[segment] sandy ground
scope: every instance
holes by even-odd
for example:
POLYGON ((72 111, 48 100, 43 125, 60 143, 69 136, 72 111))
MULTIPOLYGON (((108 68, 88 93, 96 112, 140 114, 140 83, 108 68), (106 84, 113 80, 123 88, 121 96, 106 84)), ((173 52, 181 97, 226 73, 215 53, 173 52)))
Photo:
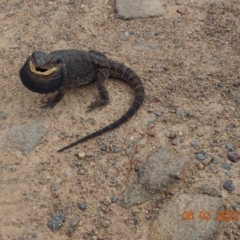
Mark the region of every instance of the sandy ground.
MULTIPOLYGON (((0 159, 1 170, 0 175, 1 184, 0 205, 0 238, 13 240, 34 239, 150 239, 150 227, 159 207, 152 201, 127 210, 111 203, 109 199, 113 196, 119 197, 135 174, 133 166, 140 166, 149 155, 169 141, 167 134, 172 130, 181 137, 178 147, 191 158, 194 164, 188 175, 213 182, 222 189, 223 182, 229 178, 220 166, 221 163, 229 163, 224 143, 230 143, 240 152, 240 130, 239 126, 240 112, 239 103, 232 98, 239 92, 240 74, 239 70, 240 58, 240 28, 239 24, 240 6, 238 1, 178 1, 179 5, 171 1, 164 1, 164 17, 147 18, 125 21, 116 19, 113 0, 76 1, 72 0, 50 1, 35 0, 31 1, 14 0, 0 2, 0 67, 0 109, 7 114, 1 119, 0 132, 13 126, 35 121, 41 118, 45 119, 48 133, 27 157, 15 150, 2 151, 0 159), (69 90, 62 101, 53 110, 44 110, 39 107, 53 94, 46 96, 31 92, 22 85, 18 73, 26 58, 35 49, 49 51, 72 48, 85 50, 94 49, 105 52, 108 57, 130 66, 143 80, 147 96, 143 106, 131 120, 109 134, 96 138, 60 154, 56 150, 84 135, 100 128, 120 117, 129 107, 133 99, 133 92, 127 85, 115 80, 107 81, 106 86, 109 91, 111 104, 101 109, 86 113, 87 106, 99 95, 94 84, 82 88, 69 90), (218 158, 220 163, 211 171, 208 167, 202 170, 198 169, 195 154, 203 149, 218 158), (52 232, 46 225, 52 214, 57 211, 65 214, 68 218, 60 230, 52 232), (130 162, 125 150, 132 139, 137 143, 143 139, 147 140, 144 147, 138 147, 130 162), (193 117, 179 119, 175 111, 177 107, 193 112, 193 117), (75 217, 80 220, 73 233, 69 233, 70 220, 75 217), (76 155, 79 151, 88 153, 93 156, 78 160, 76 155), (87 210, 81 211, 77 206, 78 201, 86 202, 87 210), (98 149, 102 143, 107 145, 107 152, 102 152, 98 149), (111 152, 114 147, 119 147, 123 150, 119 153, 111 152), (226 132, 227 123, 234 126, 231 132, 226 132), (163 114, 159 118, 155 116, 154 111, 159 111, 163 114), (198 145, 194 148, 189 144, 193 139, 198 145), (56 192, 52 187, 56 185, 60 188, 56 192), (125 36, 126 31, 130 32, 130 36, 125 36)), ((223 190, 224 200, 227 206, 240 204, 239 162, 232 165, 231 178, 235 187, 234 193, 230 194, 223 190)), ((239 223, 232 222, 223 224, 222 239, 238 239, 239 223)))

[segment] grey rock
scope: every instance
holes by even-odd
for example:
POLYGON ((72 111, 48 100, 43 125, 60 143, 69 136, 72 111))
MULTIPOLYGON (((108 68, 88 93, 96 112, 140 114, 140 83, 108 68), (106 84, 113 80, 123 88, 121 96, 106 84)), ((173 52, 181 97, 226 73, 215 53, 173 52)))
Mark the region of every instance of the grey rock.
POLYGON ((146 139, 144 138, 140 140, 139 143, 140 147, 144 147, 146 144, 146 139))
POLYGON ((126 150, 126 155, 130 155, 132 153, 133 149, 133 147, 128 147, 126 150))
POLYGON ((106 144, 101 144, 100 147, 101 152, 102 151, 106 151, 106 144))
POLYGON ((230 95, 230 97, 234 100, 239 104, 240 104, 240 90, 238 89, 234 90, 231 90, 230 95))
POLYGON ((239 154, 238 153, 234 151, 232 151, 228 152, 228 156, 227 154, 229 160, 232 162, 237 162, 240 158, 239 154))
POLYGON ((161 115, 161 112, 160 111, 157 111, 153 113, 158 117, 162 116, 161 115))
POLYGON ((208 157, 204 158, 202 162, 204 166, 207 166, 211 164, 212 158, 211 156, 206 156, 208 157))
POLYGON ((59 184, 54 182, 54 183, 51 184, 51 190, 54 191, 58 191, 60 186, 59 185, 59 184))
POLYGON ((87 205, 83 202, 78 202, 78 207, 79 209, 84 211, 85 209, 86 211, 87 205))
POLYGON ((184 154, 177 150, 173 148, 169 149, 164 148, 160 148, 158 151, 151 155, 139 170, 138 175, 129 186, 128 186, 118 204, 126 208, 142 203, 148 200, 153 198, 157 194, 166 191, 180 183, 182 179, 185 179, 188 165, 190 164, 190 160, 184 154))
POLYGON ((203 160, 204 158, 204 154, 203 153, 200 153, 196 154, 196 159, 199 160, 203 160))
POLYGON ((157 48, 152 44, 146 43, 139 40, 137 40, 136 39, 135 44, 141 47, 146 47, 152 50, 155 50, 157 48))
POLYGON ((227 143, 226 146, 227 149, 233 151, 234 149, 233 145, 231 143, 227 143))
POLYGON ((185 111, 181 108, 177 108, 176 111, 177 116, 180 117, 185 117, 186 116, 185 111))
POLYGON ((232 176, 232 172, 228 171, 227 173, 226 171, 226 175, 231 178, 232 176))
POLYGON ((56 213, 53 214, 51 219, 49 221, 47 225, 52 231, 53 231, 60 228, 65 220, 66 218, 66 216, 64 214, 56 212, 56 213))
POLYGON ((21 151, 26 157, 38 143, 44 136, 47 132, 45 125, 44 119, 40 119, 40 120, 26 124, 15 126, 11 128, 4 131, 0 136, 0 149, 2 150, 12 148, 21 151))
POLYGON ((159 0, 131 0, 133 1, 125 0, 116 0, 115 3, 115 8, 117 12, 118 17, 124 19, 131 19, 140 17, 157 16, 161 16, 163 13, 162 7, 159 0))
POLYGON ((116 203, 118 199, 117 197, 113 196, 112 198, 111 196, 111 201, 112 203, 116 203))
POLYGON ((168 138, 175 139, 177 136, 175 132, 171 132, 168 136, 168 138))
POLYGON ((196 141, 194 140, 193 139, 190 143, 190 145, 194 147, 195 145, 196 147, 196 141))
POLYGON ((189 117, 193 117, 194 115, 194 114, 190 109, 188 112, 187 110, 186 116, 189 117))
POLYGON ((119 147, 115 147, 113 151, 114 153, 118 153, 121 152, 121 148, 119 147))
POLYGON ((221 163, 221 167, 226 170, 230 170, 231 168, 232 167, 228 164, 224 164, 226 163, 222 164, 221 163))
POLYGON ((178 146, 180 143, 180 139, 177 137, 173 139, 171 143, 173 144, 171 145, 178 146))
POLYGON ((153 224, 151 231, 152 239, 157 240, 161 239, 182 240, 199 240, 206 239, 213 240, 218 239, 219 234, 221 225, 220 221, 215 221, 216 213, 222 206, 222 201, 220 197, 214 196, 208 196, 207 194, 195 193, 190 194, 183 194, 179 196, 173 197, 173 200, 169 203, 162 207, 157 218, 153 224), (211 213, 209 220, 200 219, 201 216, 210 216, 206 214, 211 213))
POLYGON ((72 227, 76 227, 78 224, 80 220, 78 219, 80 218, 75 218, 77 217, 73 218, 70 220, 70 226, 72 227))
POLYGON ((219 162, 219 161, 215 156, 214 158, 213 156, 212 161, 214 164, 218 164, 219 162))
POLYGON ((232 182, 228 180, 224 182, 226 183, 223 184, 224 190, 225 188, 228 192, 232 192, 235 188, 232 183, 232 182))

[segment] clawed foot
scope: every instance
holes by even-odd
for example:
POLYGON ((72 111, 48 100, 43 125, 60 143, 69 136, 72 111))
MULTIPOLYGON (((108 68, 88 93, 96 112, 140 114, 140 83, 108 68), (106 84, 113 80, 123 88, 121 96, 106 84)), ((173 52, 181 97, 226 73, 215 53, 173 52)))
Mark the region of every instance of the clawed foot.
POLYGON ((55 107, 57 103, 55 100, 56 99, 51 99, 49 100, 39 108, 46 109, 51 109, 55 107))
POLYGON ((85 112, 89 112, 96 108, 107 105, 109 102, 108 100, 105 100, 101 99, 103 100, 98 100, 93 102, 87 107, 87 111, 85 112))

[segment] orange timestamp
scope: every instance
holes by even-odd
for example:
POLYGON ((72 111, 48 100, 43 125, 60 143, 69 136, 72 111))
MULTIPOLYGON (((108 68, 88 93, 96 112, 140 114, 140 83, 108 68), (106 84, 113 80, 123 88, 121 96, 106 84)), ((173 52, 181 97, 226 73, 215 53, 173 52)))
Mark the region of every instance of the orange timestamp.
MULTIPOLYGON (((217 216, 213 218, 217 221, 239 221, 239 212, 237 211, 217 211, 216 215, 217 216)), ((212 219, 212 215, 210 211, 200 211, 197 216, 198 219, 204 221, 208 221, 212 219)), ((192 211, 184 211, 182 214, 182 219, 185 220, 194 220, 195 218, 194 212, 192 211)))

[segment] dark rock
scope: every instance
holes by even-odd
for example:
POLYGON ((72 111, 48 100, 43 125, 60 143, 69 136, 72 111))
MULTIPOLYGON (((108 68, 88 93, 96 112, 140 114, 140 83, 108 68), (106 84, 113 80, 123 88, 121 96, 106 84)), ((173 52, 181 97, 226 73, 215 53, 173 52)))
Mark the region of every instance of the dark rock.
POLYGON ((112 203, 116 203, 118 199, 117 197, 113 196, 112 198, 111 196, 111 201, 112 203))
POLYGON ((56 212, 56 213, 53 214, 51 219, 49 221, 47 225, 52 231, 53 231, 60 228, 65 220, 66 218, 66 216, 64 214, 56 212))
POLYGON ((232 183, 231 181, 228 180, 223 184, 224 190, 225 188, 228 192, 232 192, 235 188, 232 183))
POLYGON ((78 207, 79 209, 84 211, 84 209, 85 211, 87 207, 85 203, 83 202, 78 202, 78 207))
POLYGON ((227 154, 229 160, 233 162, 237 162, 240 158, 240 157, 238 153, 234 151, 232 151, 228 152, 228 156, 227 154))
POLYGON ((226 163, 222 164, 221 163, 221 167, 226 170, 230 170, 231 168, 232 167, 228 164, 224 164, 226 163))
POLYGON ((203 153, 200 153, 196 154, 196 159, 199 160, 203 160, 204 158, 204 157, 203 153))

